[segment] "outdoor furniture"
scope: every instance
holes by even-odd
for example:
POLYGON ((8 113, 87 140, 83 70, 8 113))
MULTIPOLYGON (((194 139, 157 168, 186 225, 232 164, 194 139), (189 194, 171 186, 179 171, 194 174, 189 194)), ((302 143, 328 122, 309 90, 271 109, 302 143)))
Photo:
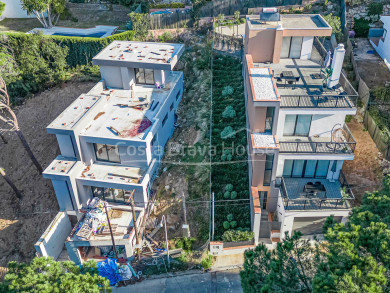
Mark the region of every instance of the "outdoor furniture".
MULTIPOLYGON (((324 185, 320 182, 316 182, 315 184, 305 184, 304 187, 304 191, 309 199, 316 196, 321 193, 321 194, 324 193, 324 197, 326 197, 326 190, 324 185)), ((309 183, 311 183, 310 181, 309 183)))

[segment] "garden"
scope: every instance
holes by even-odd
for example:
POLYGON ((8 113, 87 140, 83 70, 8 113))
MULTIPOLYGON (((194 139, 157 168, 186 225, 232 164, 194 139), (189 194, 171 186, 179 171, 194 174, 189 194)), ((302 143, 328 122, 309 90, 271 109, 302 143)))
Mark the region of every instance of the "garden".
POLYGON ((216 55, 213 60, 213 66, 212 71, 213 75, 212 130, 212 145, 216 151, 212 159, 212 167, 211 171, 212 189, 215 195, 215 240, 233 241, 250 240, 253 236, 250 231, 250 227, 249 183, 248 178, 247 145, 246 121, 244 87, 242 73, 242 65, 239 59, 221 55, 216 55))

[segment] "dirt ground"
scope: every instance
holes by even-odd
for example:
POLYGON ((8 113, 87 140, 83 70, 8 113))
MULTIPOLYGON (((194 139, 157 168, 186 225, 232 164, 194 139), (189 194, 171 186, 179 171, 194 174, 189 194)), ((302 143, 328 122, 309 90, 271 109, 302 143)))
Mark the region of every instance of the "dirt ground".
POLYGON ((365 37, 364 39, 356 39, 357 47, 354 51, 354 57, 358 67, 359 74, 366 83, 368 87, 373 88, 381 86, 385 86, 385 83, 390 81, 390 72, 384 62, 377 53, 373 54, 366 53, 370 51, 375 51, 369 42, 365 37))
MULTIPOLYGON (((362 124, 355 119, 348 123, 347 123, 357 143, 355 151, 355 157, 353 161, 344 161, 343 167, 343 171, 350 186, 356 198, 355 205, 359 205, 366 191, 372 191, 380 188, 382 178, 381 157, 380 153, 370 135, 368 131, 365 131, 362 124)), ((358 115, 356 119, 360 119, 358 115)))
MULTIPOLYGON (((58 205, 51 182, 40 175, 30 160, 15 132, 4 135, 8 141, 7 145, 0 141, 0 165, 21 191, 24 196, 19 205, 21 212, 17 212, 18 202, 11 189, 1 177, 0 180, 0 266, 5 266, 10 260, 26 261, 32 258, 35 252, 33 245, 39 238, 58 211, 58 205)), ((76 98, 82 93, 88 92, 95 83, 91 82, 71 82, 61 86, 59 86, 41 93, 30 99, 16 110, 17 117, 21 128, 32 150, 44 169, 60 153, 55 136, 47 133, 45 128, 55 118, 76 98)))

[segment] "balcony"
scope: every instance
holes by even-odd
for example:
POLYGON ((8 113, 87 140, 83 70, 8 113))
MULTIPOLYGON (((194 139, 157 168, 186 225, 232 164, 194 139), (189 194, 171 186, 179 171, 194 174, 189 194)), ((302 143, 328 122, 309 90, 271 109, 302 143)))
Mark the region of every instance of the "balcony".
POLYGON ((353 154, 355 150, 356 146, 356 142, 353 136, 346 124, 343 127, 338 129, 333 132, 333 137, 317 137, 313 136, 311 137, 285 137, 280 139, 279 144, 280 149, 279 150, 280 153, 303 153, 307 154, 312 153, 344 154, 353 154))
POLYGON ((340 173, 339 179, 334 182, 331 182, 327 179, 299 178, 287 178, 281 177, 276 180, 280 182, 279 186, 285 211, 308 210, 331 210, 340 209, 344 210, 352 208, 352 203, 355 198, 351 189, 345 179, 343 173, 340 173), (305 188, 309 182, 318 182, 322 187, 322 191, 305 191, 305 188))

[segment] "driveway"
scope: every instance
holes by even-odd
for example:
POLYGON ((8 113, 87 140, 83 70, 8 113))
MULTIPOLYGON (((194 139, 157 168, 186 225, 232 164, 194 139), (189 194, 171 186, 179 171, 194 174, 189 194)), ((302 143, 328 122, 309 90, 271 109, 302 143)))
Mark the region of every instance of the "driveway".
POLYGON ((178 292, 193 293, 203 292, 218 293, 231 292, 238 293, 243 292, 241 286, 239 273, 238 269, 208 273, 199 273, 154 279, 148 279, 134 285, 130 285, 126 287, 117 288, 113 288, 112 293, 119 293, 136 292, 139 293, 174 293, 178 292))

